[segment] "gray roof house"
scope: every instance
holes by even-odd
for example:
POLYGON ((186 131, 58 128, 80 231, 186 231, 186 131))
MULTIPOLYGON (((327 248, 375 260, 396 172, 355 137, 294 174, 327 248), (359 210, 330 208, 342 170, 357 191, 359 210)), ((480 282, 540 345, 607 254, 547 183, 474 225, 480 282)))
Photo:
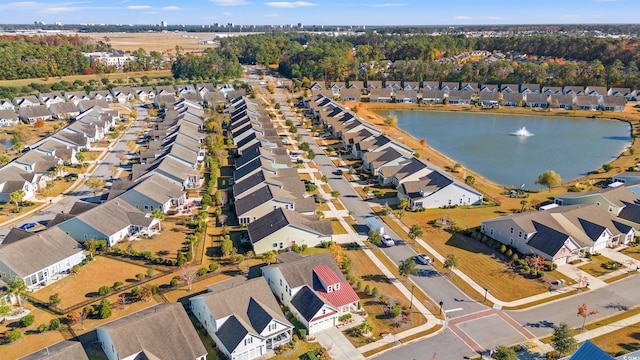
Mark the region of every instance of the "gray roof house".
POLYGON ((0 99, 0 110, 14 110, 15 108, 15 107, 11 100, 7 99, 0 99))
POLYGON ((526 105, 532 108, 547 108, 548 106, 549 99, 549 95, 532 92, 527 92, 529 93, 525 93, 526 99, 525 101, 526 105))
POLYGON ((31 289, 37 288, 49 281, 57 279, 58 275, 65 273, 74 266, 82 262, 85 257, 85 252, 81 245, 59 228, 52 228, 36 233, 31 233, 14 227, 7 235, 0 247, 0 278, 6 282, 16 277, 23 279, 26 285, 31 289))
POLYGON ((500 87, 500 92, 505 93, 518 93, 519 91, 519 86, 516 84, 501 84, 500 87))
POLYGON ((395 91, 394 98, 396 103, 417 103, 417 95, 418 95, 417 91, 413 90, 397 90, 399 91, 395 91))
POLYGON ((520 106, 521 102, 523 103, 524 101, 524 94, 516 92, 502 92, 502 105, 505 106, 520 106))
POLYGON ((149 216, 123 200, 119 199, 115 199, 106 203, 94 206, 77 214, 75 210, 85 206, 83 203, 79 202, 72 207, 70 214, 71 218, 66 217, 58 218, 59 215, 69 215, 67 214, 59 214, 50 222, 61 229, 78 242, 83 242, 89 238, 98 239, 107 239, 107 246, 111 246, 118 242, 123 240, 128 237, 133 238, 140 235, 147 235, 151 236, 160 230, 160 221, 149 216), (104 220, 109 218, 109 222, 104 220))
POLYGON ((66 102, 66 100, 63 95, 59 92, 57 91, 53 91, 55 92, 45 93, 41 93, 38 97, 38 98, 42 104, 47 106, 48 107, 56 103, 61 103, 66 102))
POLYGON ((449 90, 446 100, 450 105, 465 105, 470 104, 471 100, 472 93, 468 91, 463 91, 451 90, 450 92, 449 90))
POLYGON ((604 96, 602 99, 602 109, 606 111, 608 111, 623 112, 625 108, 625 98, 621 96, 617 96, 613 95, 615 96, 604 96))
POLYGON ((48 109, 46 105, 36 105, 32 106, 21 107, 18 111, 19 118, 23 121, 30 123, 34 123, 38 120, 42 120, 44 121, 52 119, 52 116, 48 109))
POLYGON ((392 90, 387 88, 371 88, 369 91, 369 96, 370 102, 391 102, 392 98, 392 90))
POLYGON ((293 327, 283 314, 265 279, 261 277, 247 280, 243 277, 236 277, 231 279, 209 286, 207 293, 191 298, 191 310, 221 351, 230 359, 244 359, 251 360, 263 356, 280 345, 290 342, 292 338, 293 327))
POLYGON ((148 213, 152 213, 155 209, 159 209, 166 214, 170 211, 175 210, 179 210, 182 205, 186 202, 186 193, 181 186, 176 184, 157 174, 154 174, 141 181, 118 197, 127 202, 136 208, 148 213))
POLYGON ((582 95, 580 96, 576 96, 575 100, 576 106, 579 110, 587 110, 596 111, 600 106, 600 101, 601 97, 588 95, 582 95))
POLYGON ((555 108, 566 109, 572 109, 575 100, 574 96, 565 94, 556 94, 554 93, 550 95, 550 101, 551 107, 555 108))
POLYGON ((91 99, 99 100, 103 100, 109 102, 113 101, 113 96, 110 91, 106 90, 98 90, 96 91, 91 91, 89 95, 91 99))
POLYGON ((319 220, 315 217, 302 215, 294 211, 278 208, 254 221, 248 225, 248 235, 256 255, 271 251, 289 248, 294 245, 302 246, 315 247, 326 241, 331 241, 333 232, 330 221, 323 221, 319 220))
POLYGON ((478 205, 482 203, 483 194, 445 175, 439 171, 434 170, 425 176, 413 181, 408 181, 402 182, 398 188, 398 199, 407 198, 412 209, 427 208, 439 208, 457 205, 461 206, 478 205))
POLYGON ((478 96, 481 105, 484 106, 497 106, 499 103, 499 94, 497 91, 493 92, 489 91, 481 91, 478 96))
POLYGON ((86 100, 91 100, 91 97, 84 91, 76 91, 72 92, 66 92, 65 95, 66 99, 76 105, 81 101, 86 100))
POLYGON ((21 108, 24 107, 38 106, 41 105, 40 102, 36 96, 32 95, 27 95, 29 96, 25 96, 15 97, 13 100, 14 105, 21 108))
POLYGON ((520 92, 523 93, 528 94, 532 93, 535 94, 539 94, 540 92, 540 84, 521 84, 520 87, 520 92))
POLYGON ((422 85, 423 91, 428 90, 440 90, 440 85, 438 81, 423 81, 422 85))
POLYGON ((281 207, 304 214, 311 215, 315 215, 315 201, 311 198, 300 198, 287 191, 271 185, 266 185, 237 200, 235 204, 236 214, 241 224, 248 224, 260 218, 275 209, 281 207))
POLYGON ((429 90, 425 88, 425 89, 422 90, 422 102, 425 103, 441 103, 445 100, 445 95, 444 91, 440 90, 429 90))
POLYGON ((18 116, 13 110, 0 110, 0 127, 7 127, 16 125, 19 123, 18 116))
POLYGON ((59 102, 49 105, 49 111, 52 117, 59 119, 71 119, 80 114, 80 112, 77 107, 73 102, 59 102))
POLYGON ((89 360, 81 342, 77 341, 69 341, 65 340, 46 347, 26 356, 20 358, 17 360, 89 360))
POLYGON ((340 101, 360 101, 361 99, 362 94, 360 89, 352 89, 351 88, 347 89, 341 90, 339 97, 340 97, 340 101))
POLYGON ((140 311, 97 327, 96 332, 99 343, 109 360, 126 359, 196 360, 206 360, 207 352, 181 303, 163 303, 140 311))

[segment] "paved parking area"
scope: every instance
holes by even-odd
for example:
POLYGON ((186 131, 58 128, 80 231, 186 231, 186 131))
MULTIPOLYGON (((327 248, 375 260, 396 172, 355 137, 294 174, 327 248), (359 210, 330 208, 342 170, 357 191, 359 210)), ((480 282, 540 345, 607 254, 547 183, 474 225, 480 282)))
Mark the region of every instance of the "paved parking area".
POLYGON ((456 326, 465 333, 486 350, 500 345, 509 345, 527 341, 527 338, 515 329, 497 314, 493 314, 479 319, 472 320, 458 324, 456 326))

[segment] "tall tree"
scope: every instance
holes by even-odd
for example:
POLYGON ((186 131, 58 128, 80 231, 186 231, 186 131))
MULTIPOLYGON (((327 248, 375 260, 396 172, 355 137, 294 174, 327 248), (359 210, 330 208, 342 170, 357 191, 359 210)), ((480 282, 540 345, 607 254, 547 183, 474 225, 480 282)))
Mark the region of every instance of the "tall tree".
POLYGON ((11 193, 10 192, 9 198, 10 202, 13 202, 16 206, 16 212, 20 212, 19 204, 22 203, 25 193, 23 189, 19 189, 15 191, 11 193))
POLYGON ((399 268, 399 275, 405 278, 409 276, 410 275, 416 275, 418 274, 418 270, 416 266, 415 260, 412 258, 408 258, 400 261, 399 268))
POLYGON ((26 294, 27 288, 26 284, 24 283, 23 279, 16 277, 11 280, 8 284, 8 293, 16 298, 19 307, 22 307, 22 297, 26 294))
POLYGON ((415 225, 412 225, 408 234, 408 235, 411 240, 416 240, 414 239, 418 238, 422 237, 424 231, 423 230, 422 226, 418 224, 413 224, 415 225))
POLYGON ((551 344, 554 349, 562 354, 566 354, 572 352, 575 348, 577 343, 576 339, 572 336, 572 331, 568 324, 562 322, 556 327, 554 327, 553 335, 551 340, 551 344))
POLYGON ((446 259, 444 263, 444 268, 448 270, 450 272, 449 273, 459 266, 459 258, 453 253, 451 253, 446 256, 446 259))
POLYGON ((583 317, 583 321, 582 328, 583 330, 585 327, 587 317, 597 314, 598 314, 598 310, 589 311, 589 309, 587 305, 586 304, 582 304, 578 309, 577 315, 583 317))

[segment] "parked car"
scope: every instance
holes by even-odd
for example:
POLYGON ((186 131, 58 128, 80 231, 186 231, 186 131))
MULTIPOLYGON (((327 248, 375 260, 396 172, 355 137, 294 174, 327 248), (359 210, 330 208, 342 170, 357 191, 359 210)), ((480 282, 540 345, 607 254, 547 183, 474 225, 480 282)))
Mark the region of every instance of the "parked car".
POLYGON ((27 231, 31 229, 36 227, 39 224, 35 223, 26 223, 22 225, 19 228, 24 231, 27 231))
POLYGON ((390 247, 395 245, 395 241, 388 235, 386 234, 382 234, 382 241, 385 245, 390 247))
POLYGON ((416 262, 420 264, 427 265, 428 265, 431 263, 431 259, 425 254, 419 254, 417 255, 416 256, 416 262))
POLYGON ((337 175, 343 175, 343 171, 342 169, 338 169, 336 172, 337 175))

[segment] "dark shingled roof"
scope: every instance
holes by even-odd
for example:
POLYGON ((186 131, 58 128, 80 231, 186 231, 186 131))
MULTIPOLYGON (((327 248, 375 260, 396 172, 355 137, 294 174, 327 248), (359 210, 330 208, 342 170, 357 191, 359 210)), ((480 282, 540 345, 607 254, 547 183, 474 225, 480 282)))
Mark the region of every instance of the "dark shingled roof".
POLYGON ((221 342, 224 344, 227 349, 235 349, 238 345, 245 337, 248 333, 247 329, 239 319, 234 315, 230 316, 218 330, 216 333, 221 342))
POLYGON ((248 229, 249 237, 254 244, 268 236, 290 225, 315 233, 320 236, 331 236, 333 232, 330 221, 320 221, 312 217, 305 216, 290 210, 278 208, 249 224, 248 229))
POLYGON ((623 202, 625 206, 618 215, 619 218, 638 224, 640 224, 640 205, 632 203, 623 202))
POLYGON ((313 268, 323 265, 327 265, 340 279, 342 282, 346 280, 340 269, 333 258, 331 254, 321 254, 317 255, 312 255, 298 258, 297 260, 289 259, 285 262, 277 264, 269 265, 269 267, 274 267, 279 268, 283 276, 291 288, 295 288, 304 285, 313 286, 314 282, 313 268))
MULTIPOLYGON (((319 296, 308 286, 305 286, 297 292, 295 296, 291 299, 291 303, 294 308, 304 317, 307 322, 312 320, 313 318, 318 312, 325 304, 324 300, 319 296)), ((307 270, 311 273, 311 269, 307 270)))
POLYGON ((534 234, 528 242, 529 245, 552 257, 556 255, 560 249, 564 246, 565 242, 568 238, 568 235, 537 222, 533 220, 533 224, 537 232, 534 234))

